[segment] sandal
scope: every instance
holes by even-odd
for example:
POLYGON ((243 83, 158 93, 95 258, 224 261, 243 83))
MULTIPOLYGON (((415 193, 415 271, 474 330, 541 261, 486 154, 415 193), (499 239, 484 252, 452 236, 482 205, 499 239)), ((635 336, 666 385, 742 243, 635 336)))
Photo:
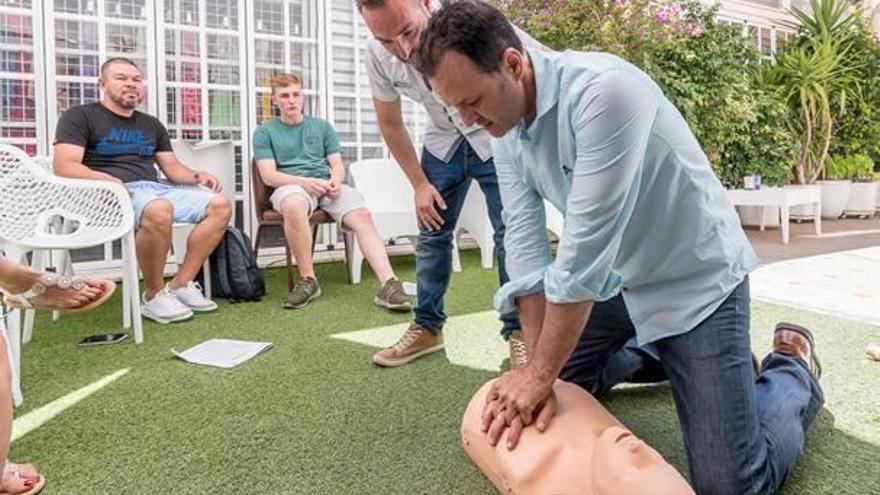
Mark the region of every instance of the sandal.
POLYGON ((2 481, 0 481, 0 495, 33 495, 41 491, 45 484, 45 478, 36 471, 35 467, 25 464, 18 464, 7 461, 3 472, 2 481), (23 487, 21 491, 10 491, 6 484, 10 480, 15 480, 17 485, 21 485, 23 487), (36 478, 23 476, 21 468, 27 466, 36 473, 36 478), (32 485, 26 484, 33 479, 32 485))
MULTIPOLYGON (((19 294, 13 294, 3 291, 6 304, 11 307, 15 308, 34 309, 34 304, 29 300, 44 293, 48 287, 55 286, 62 290, 72 290, 79 291, 85 288, 89 284, 86 280, 78 276, 60 275, 50 272, 43 272, 40 276, 39 281, 35 282, 27 291, 19 294)), ((105 289, 100 296, 81 306, 70 308, 58 308, 65 312, 74 313, 90 310, 102 304, 115 292, 116 284, 108 280, 99 280, 105 289)))

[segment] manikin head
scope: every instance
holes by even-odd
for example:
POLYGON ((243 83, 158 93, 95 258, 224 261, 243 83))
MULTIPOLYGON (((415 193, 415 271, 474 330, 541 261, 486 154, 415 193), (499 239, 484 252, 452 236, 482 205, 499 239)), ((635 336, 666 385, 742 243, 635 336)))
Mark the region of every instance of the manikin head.
POLYGON ((529 87, 534 88, 534 77, 528 57, 512 26, 496 8, 479 0, 463 0, 445 6, 434 13, 424 34, 418 52, 413 59, 414 64, 424 75, 445 104, 457 108, 465 124, 480 124, 496 138, 506 134, 534 109, 535 103, 534 91, 529 92, 529 87))
POLYGON ((557 381, 554 387, 558 403, 558 414, 543 434, 533 427, 525 428, 515 450, 507 450, 504 435, 495 447, 489 446, 486 434, 480 430, 480 415, 492 382, 487 383, 475 394, 465 413, 462 426, 462 440, 467 453, 499 490, 505 493, 524 495, 535 493, 558 493, 596 495, 694 495, 693 491, 679 473, 654 450, 621 425, 611 414, 586 392, 573 384, 557 381))
POLYGON ((396 57, 405 62, 409 62, 419 45, 430 16, 430 0, 356 0, 356 4, 367 26, 375 38, 396 57))
POLYGON ((277 106, 281 114, 282 121, 290 123, 293 122, 300 122, 303 118, 303 111, 304 97, 302 89, 301 79, 295 75, 291 74, 279 74, 272 78, 271 86, 272 90, 271 97, 272 102, 277 106))
POLYGON ((592 461, 593 487, 597 495, 674 495, 693 494, 692 489, 677 471, 665 461, 661 455, 626 429, 619 426, 611 426, 604 430, 598 439, 592 461))
POLYGON ((132 61, 125 58, 118 57, 109 59, 102 64, 98 83, 103 94, 102 103, 112 111, 122 114, 130 115, 139 104, 143 101, 145 89, 143 81, 143 74, 140 68, 132 61))

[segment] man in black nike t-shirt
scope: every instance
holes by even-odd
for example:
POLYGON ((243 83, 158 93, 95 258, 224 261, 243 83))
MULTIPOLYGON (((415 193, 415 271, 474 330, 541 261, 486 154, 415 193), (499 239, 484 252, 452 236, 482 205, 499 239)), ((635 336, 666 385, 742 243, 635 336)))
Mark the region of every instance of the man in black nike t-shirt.
POLYGON ((175 158, 167 130, 159 120, 135 109, 144 99, 143 73, 133 61, 122 58, 111 58, 102 65, 99 83, 103 96, 101 101, 71 108, 62 115, 57 125, 54 149, 54 168, 57 175, 76 178, 116 181, 123 184, 131 194, 137 228, 136 241, 137 258, 144 275, 143 315, 155 321, 165 323, 191 318, 194 312, 215 310, 217 305, 203 295, 200 287, 193 280, 199 269, 223 236, 231 215, 231 204, 220 192, 219 180, 209 173, 190 169, 175 158), (175 276, 166 284, 164 277, 164 268, 172 237, 173 223, 197 223, 189 237, 185 259, 175 276), (159 182, 156 165, 168 180, 159 182))

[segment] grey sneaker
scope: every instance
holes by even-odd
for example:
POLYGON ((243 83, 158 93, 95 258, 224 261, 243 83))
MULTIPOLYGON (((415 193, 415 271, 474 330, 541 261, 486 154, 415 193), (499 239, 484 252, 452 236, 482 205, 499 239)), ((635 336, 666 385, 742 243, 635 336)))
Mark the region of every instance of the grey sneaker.
POLYGON ((316 279, 311 277, 299 279, 287 297, 283 307, 290 309, 297 309, 305 307, 311 301, 321 295, 321 289, 316 279))
POLYGON ((190 281, 186 286, 176 289, 171 290, 172 294, 183 304, 195 312, 209 312, 217 309, 218 305, 216 303, 204 296, 201 286, 196 282, 190 281))
POLYGON ((166 285, 163 289, 156 293, 154 297, 147 302, 146 296, 142 294, 142 315, 158 323, 163 324, 186 320, 193 317, 193 313, 188 307, 183 304, 174 296, 166 285))
POLYGON ((381 307, 394 311, 411 311, 412 305, 404 291, 403 286, 399 280, 395 278, 390 278, 379 290, 374 298, 374 304, 381 307))

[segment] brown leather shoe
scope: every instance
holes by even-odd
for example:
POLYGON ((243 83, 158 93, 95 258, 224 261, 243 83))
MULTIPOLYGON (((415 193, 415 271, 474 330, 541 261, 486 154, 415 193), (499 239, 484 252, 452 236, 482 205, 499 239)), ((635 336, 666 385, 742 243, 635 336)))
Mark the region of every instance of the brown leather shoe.
POLYGON ((821 366, 815 351, 815 343, 811 332, 807 329, 799 325, 783 322, 781 322, 776 325, 774 336, 773 349, 774 352, 799 358, 807 364, 809 370, 815 375, 817 379, 821 376, 821 366))
POLYGON ((435 335, 414 321, 395 344, 379 351, 373 356, 373 362, 378 365, 386 367, 394 367, 403 365, 425 355, 442 350, 444 346, 442 335, 435 335))

